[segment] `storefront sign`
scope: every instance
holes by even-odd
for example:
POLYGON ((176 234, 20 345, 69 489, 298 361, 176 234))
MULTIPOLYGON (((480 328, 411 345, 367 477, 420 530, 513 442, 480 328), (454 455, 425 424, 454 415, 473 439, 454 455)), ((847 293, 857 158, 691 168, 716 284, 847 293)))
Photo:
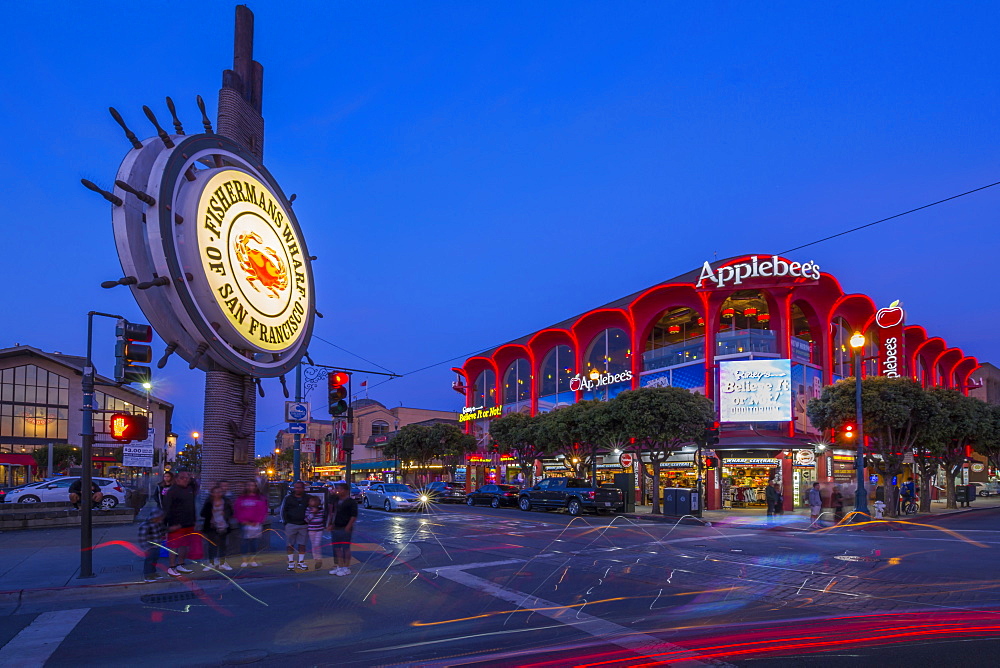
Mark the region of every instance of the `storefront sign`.
POLYGON ((462 412, 457 416, 460 423, 472 420, 477 420, 498 417, 502 414, 502 406, 496 406, 492 407, 469 407, 463 408, 462 412))
POLYGON ((743 467, 756 468, 779 467, 779 460, 771 458, 734 458, 732 459, 724 458, 722 462, 724 467, 743 467))
POLYGON ((794 452, 794 464, 801 466, 811 466, 815 464, 816 459, 814 451, 810 450, 801 449, 794 452))
POLYGON ((880 343, 879 347, 880 375, 892 378, 899 378, 902 374, 902 363, 905 358, 903 353, 904 337, 905 314, 900 301, 896 299, 889 307, 880 309, 876 314, 875 321, 879 328, 880 343))
POLYGON ((719 392, 720 422, 783 422, 792 420, 791 364, 789 359, 720 362, 719 392))
POLYGON ((624 452, 619 456, 619 462, 622 468, 629 468, 632 464, 634 460, 634 457, 632 453, 624 452))
POLYGON ((696 287, 701 289, 705 281, 709 281, 711 285, 705 286, 711 289, 725 287, 730 284, 736 286, 741 285, 745 280, 753 278, 779 278, 784 277, 820 280, 820 269, 819 265, 811 261, 805 263, 789 262, 777 256, 772 256, 759 261, 758 256, 751 256, 748 260, 734 264, 722 266, 716 270, 712 269, 710 262, 706 261, 703 266, 696 287))
POLYGON ((571 378, 569 386, 571 391, 585 391, 621 382, 631 381, 633 377, 632 372, 627 370, 618 374, 607 373, 603 373, 592 379, 589 375, 577 374, 571 378))
POLYGON ((118 183, 128 183, 129 189, 116 188, 116 194, 125 204, 112 209, 115 238, 124 273, 144 281, 153 276, 152 289, 140 282, 131 286, 134 297, 159 336, 194 368, 209 369, 221 367, 244 376, 276 377, 296 367, 311 337, 314 314, 314 287, 310 255, 291 206, 280 187, 252 152, 232 140, 213 133, 174 136, 171 141, 147 141, 127 155, 119 170, 118 183), (138 200, 135 191, 155 194, 155 201, 138 200))
POLYGON ((972 472, 977 473, 978 473, 982 472, 985 468, 984 464, 980 463, 972 463, 971 468, 972 472))

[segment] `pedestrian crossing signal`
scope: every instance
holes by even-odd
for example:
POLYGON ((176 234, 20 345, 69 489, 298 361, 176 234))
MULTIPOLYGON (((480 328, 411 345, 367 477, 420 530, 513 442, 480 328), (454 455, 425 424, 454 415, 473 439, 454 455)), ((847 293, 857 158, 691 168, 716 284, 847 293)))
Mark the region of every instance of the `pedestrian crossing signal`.
POLYGON ((147 416, 124 413, 114 413, 109 420, 109 435, 116 441, 124 443, 128 443, 132 441, 145 441, 148 437, 149 425, 147 416))

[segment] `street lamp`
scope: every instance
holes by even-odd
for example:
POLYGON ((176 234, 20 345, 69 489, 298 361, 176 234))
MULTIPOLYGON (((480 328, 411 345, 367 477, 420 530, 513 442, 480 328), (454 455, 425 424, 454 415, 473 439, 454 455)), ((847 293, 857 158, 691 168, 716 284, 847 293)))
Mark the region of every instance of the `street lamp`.
POLYGON ((862 354, 866 341, 863 334, 856 332, 851 337, 849 342, 854 354, 854 362, 855 386, 857 439, 856 446, 856 459, 855 463, 857 483, 855 495, 855 521, 862 521, 870 515, 867 500, 867 491, 865 485, 864 438, 862 407, 862 385, 861 368, 862 354))

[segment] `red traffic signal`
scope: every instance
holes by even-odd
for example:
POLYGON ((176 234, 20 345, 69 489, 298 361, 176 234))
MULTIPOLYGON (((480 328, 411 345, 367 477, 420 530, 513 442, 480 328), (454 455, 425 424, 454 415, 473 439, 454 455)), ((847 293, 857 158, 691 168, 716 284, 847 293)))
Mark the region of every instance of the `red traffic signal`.
POLYGON ((333 372, 329 374, 329 385, 331 389, 338 388, 348 384, 349 380, 349 374, 345 372, 333 372))
POLYGON ((842 434, 843 433, 843 438, 850 439, 854 438, 855 434, 855 426, 852 424, 847 424, 843 426, 842 434))
POLYGON ((328 400, 329 412, 331 416, 339 416, 348 411, 348 405, 347 401, 348 393, 347 385, 350 379, 349 373, 344 372, 331 372, 328 376, 328 400))
POLYGON ((125 443, 133 441, 143 441, 148 438, 149 426, 148 417, 146 416, 123 413, 115 413, 110 417, 109 424, 109 434, 113 440, 125 443))

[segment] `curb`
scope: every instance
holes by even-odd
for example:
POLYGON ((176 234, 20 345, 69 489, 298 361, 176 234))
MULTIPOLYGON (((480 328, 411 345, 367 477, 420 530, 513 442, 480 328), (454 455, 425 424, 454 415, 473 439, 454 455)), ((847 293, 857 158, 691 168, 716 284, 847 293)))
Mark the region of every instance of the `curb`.
POLYGON ((769 531, 803 532, 809 529, 802 527, 794 527, 782 525, 771 525, 758 523, 742 524, 729 522, 727 517, 720 520, 713 520, 705 518, 700 518, 688 515, 684 516, 652 515, 643 515, 631 514, 619 514, 618 517, 624 517, 628 519, 661 523, 678 524, 719 528, 741 529, 749 529, 769 531))

